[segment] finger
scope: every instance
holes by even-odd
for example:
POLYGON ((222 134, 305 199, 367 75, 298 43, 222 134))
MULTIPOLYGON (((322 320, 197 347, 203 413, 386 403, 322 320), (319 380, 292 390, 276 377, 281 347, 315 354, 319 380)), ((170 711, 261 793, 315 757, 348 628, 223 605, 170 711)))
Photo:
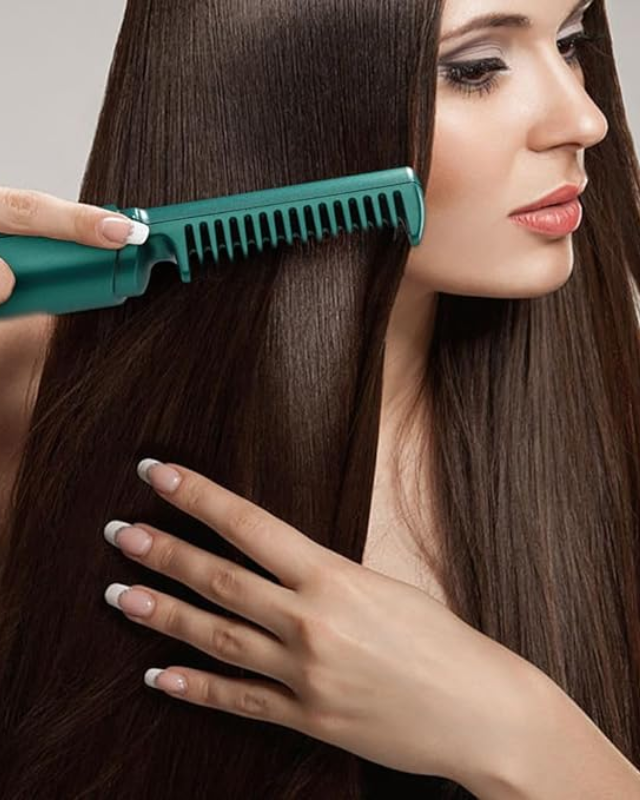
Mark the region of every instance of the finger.
POLYGON ((293 527, 258 506, 195 472, 173 463, 161 465, 177 472, 182 478, 178 486, 169 492, 163 491, 159 483, 160 469, 154 469, 155 459, 143 459, 138 466, 138 475, 155 488, 164 499, 209 526, 278 578, 287 587, 297 589, 326 570, 336 567, 338 555, 322 547, 293 527), (155 474, 156 484, 151 483, 155 474))
MULTIPOLYGON (((128 235, 127 231, 131 232, 132 221, 124 215, 109 211, 93 205, 72 202, 41 191, 0 187, 0 233, 39 236, 56 239, 73 241, 86 245, 114 249, 122 247, 127 241, 128 235), (118 226, 107 226, 107 231, 120 226, 123 230, 123 238, 116 240, 108 237, 102 228, 102 222, 108 219, 118 219, 122 225, 118 226)), ((135 221, 136 237, 131 243, 141 244, 148 235, 149 227, 135 221)))
POLYGON ((6 263, 0 258, 0 304, 6 302, 12 294, 16 281, 14 274, 6 263))
POLYGON ((170 577, 191 588, 203 597, 257 624, 283 641, 294 633, 295 602, 297 598, 295 592, 266 579, 235 563, 197 547, 179 538, 144 523, 117 528, 114 520, 115 534, 111 525, 105 526, 104 534, 107 541, 121 548, 124 554, 147 567, 170 577), (151 545, 145 554, 134 555, 127 551, 127 540, 131 538, 132 527, 144 530, 151 536, 151 545))
POLYGON ((107 602, 124 613, 130 620, 186 643, 219 660, 269 676, 288 685, 293 678, 290 667, 287 662, 287 650, 282 644, 265 631, 260 631, 240 621, 232 620, 195 607, 170 595, 139 585, 128 587, 123 584, 115 583, 107 587, 104 596, 107 602), (144 602, 147 596, 151 602, 144 602))
MULTIPOLYGON (((266 681, 254 679, 235 679, 181 666, 172 666, 160 672, 183 676, 185 687, 183 692, 177 693, 163 689, 168 695, 205 707, 222 710, 240 716, 279 724, 291 729, 311 735, 302 707, 295 697, 286 687, 266 681)), ((155 667, 145 672, 145 683, 150 686, 162 690, 166 680, 155 667)))

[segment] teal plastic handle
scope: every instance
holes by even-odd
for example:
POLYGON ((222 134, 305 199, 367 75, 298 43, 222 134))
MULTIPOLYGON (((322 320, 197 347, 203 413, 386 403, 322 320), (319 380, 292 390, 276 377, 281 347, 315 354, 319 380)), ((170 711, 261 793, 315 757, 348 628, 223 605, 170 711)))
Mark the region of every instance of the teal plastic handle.
POLYGON ((253 246, 261 253, 265 245, 276 249, 282 242, 290 246, 297 237, 305 244, 311 236, 321 242, 326 232, 337 238, 340 231, 352 232, 388 226, 404 226, 411 245, 418 246, 425 230, 426 212, 422 186, 415 172, 408 166, 386 170, 147 209, 134 207, 123 209, 111 204, 101 207, 146 224, 151 231, 144 245, 129 245, 117 250, 94 247, 50 238, 0 234, 0 254, 15 274, 16 284, 10 298, 0 305, 0 319, 39 313, 56 315, 121 305, 130 297, 143 295, 148 287, 153 266, 161 262, 173 262, 181 282, 190 284, 192 256, 202 267, 207 251, 217 264, 224 253, 232 263, 238 250, 247 259, 253 246))
MULTIPOLYGON (((18 237, 11 237, 5 242, 0 241, 2 256, 14 273, 19 289, 4 303, 0 305, 0 317, 6 317, 36 313, 60 313, 98 307, 104 304, 106 298, 112 296, 115 255, 113 251, 79 245, 73 242, 46 239, 38 237, 22 237, 22 241, 18 241, 18 237)), ((118 305, 127 299, 114 297, 112 305, 118 305)))
MULTIPOLYGON (((0 303, 0 319, 40 313, 61 314, 121 305, 131 296, 143 294, 148 287, 152 266, 158 261, 157 242, 147 246, 128 245, 118 251, 84 245, 74 242, 43 237, 8 235, 0 234, 0 254, 15 275, 16 283, 13 294, 4 303, 0 303)), ((137 219, 136 209, 121 211, 113 204, 101 207, 137 219)), ((171 253, 166 253, 167 260, 171 260, 171 253)))

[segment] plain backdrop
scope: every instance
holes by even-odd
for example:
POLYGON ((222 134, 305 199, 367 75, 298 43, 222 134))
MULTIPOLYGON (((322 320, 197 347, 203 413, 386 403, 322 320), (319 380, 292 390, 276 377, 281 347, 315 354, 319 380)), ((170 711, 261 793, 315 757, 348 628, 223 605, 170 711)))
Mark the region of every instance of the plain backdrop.
MULTIPOLYGON (((76 201, 95 129, 114 47, 126 4, 124 0, 47 0, 0 1, 0 185, 40 190, 76 201)), ((640 31, 640 0, 606 0, 612 26, 617 62, 629 119, 637 148, 640 141, 640 72, 637 59, 638 35, 640 31)))

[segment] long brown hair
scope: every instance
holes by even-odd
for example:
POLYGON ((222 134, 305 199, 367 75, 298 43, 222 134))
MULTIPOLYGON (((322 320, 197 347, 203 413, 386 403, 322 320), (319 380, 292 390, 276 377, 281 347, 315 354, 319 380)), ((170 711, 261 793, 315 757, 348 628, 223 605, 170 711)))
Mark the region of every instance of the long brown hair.
MULTIPOLYGON (((182 463, 252 500, 327 547, 361 562, 368 527, 380 417, 385 333, 410 248, 404 235, 386 229, 286 247, 240 262, 196 269, 193 284, 180 284, 173 264, 156 267, 147 293, 118 307, 57 318, 4 527, 6 554, 0 587, 1 796, 17 800, 40 798, 200 798, 298 800, 357 800, 375 780, 378 796, 469 798, 470 793, 450 780, 395 772, 281 726, 177 701, 142 685, 145 668, 179 663, 231 676, 256 676, 125 619, 102 600, 108 582, 144 583, 205 608, 210 606, 188 589, 123 557, 101 537, 108 519, 143 520, 274 579, 217 534, 160 499, 134 475, 136 462, 145 456, 182 463)), ((561 686, 635 765, 640 767, 640 433, 640 348, 632 289, 640 277, 639 172, 618 83, 604 3, 597 0, 584 17, 587 29, 604 37, 582 56, 588 90, 610 122, 609 136, 585 156, 590 181, 572 278, 560 291, 532 301, 439 296, 433 339, 426 356, 421 392, 431 411, 420 435, 429 435, 430 486, 441 546, 438 575, 454 612, 539 667, 561 686)), ((116 47, 106 93, 79 200, 144 208, 410 164, 427 186, 432 145, 441 0, 240 3, 236 0, 129 0, 116 47)))

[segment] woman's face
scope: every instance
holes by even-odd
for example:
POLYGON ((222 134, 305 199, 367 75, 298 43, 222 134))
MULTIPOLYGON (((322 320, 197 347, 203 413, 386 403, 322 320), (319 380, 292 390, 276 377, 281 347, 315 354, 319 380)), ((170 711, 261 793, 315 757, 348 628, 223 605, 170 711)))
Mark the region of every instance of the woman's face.
POLYGON ((585 186, 585 150, 601 142, 608 133, 607 119, 586 92, 579 45, 560 41, 583 31, 585 1, 574 15, 575 0, 447 0, 444 11, 439 56, 434 152, 426 195, 427 217, 425 235, 420 245, 411 250, 405 276, 413 286, 431 292, 502 298, 531 298, 553 292, 567 283, 573 268, 573 234, 549 236, 515 224, 509 214, 534 202, 566 184, 585 186), (530 17, 531 26, 485 28, 445 40, 446 36, 478 16, 492 13, 530 17), (451 64, 470 64, 490 58, 493 64, 477 67, 465 75, 450 69, 451 64), (467 86, 450 84, 450 79, 466 79, 467 86))

